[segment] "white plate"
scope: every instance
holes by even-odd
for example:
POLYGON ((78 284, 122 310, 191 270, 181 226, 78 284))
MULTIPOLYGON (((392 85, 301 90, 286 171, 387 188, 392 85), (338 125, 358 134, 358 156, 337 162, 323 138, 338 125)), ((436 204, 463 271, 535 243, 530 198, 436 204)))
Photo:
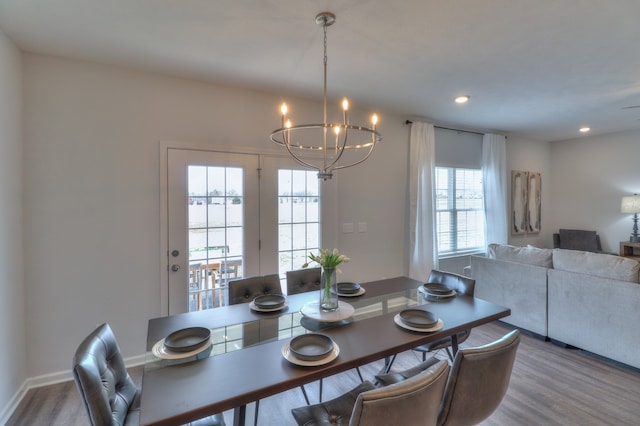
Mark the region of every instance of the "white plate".
POLYGON ((153 355, 159 358, 164 359, 181 359, 191 357, 200 353, 211 347, 211 340, 206 344, 192 351, 186 352, 173 352, 168 350, 164 345, 164 338, 153 344, 152 351, 153 355))
POLYGON ((310 302, 303 305, 300 311, 304 316, 308 317, 320 322, 338 322, 352 317, 355 310, 352 305, 342 301, 338 301, 338 309, 335 311, 329 311, 329 312, 321 310, 319 306, 319 300, 314 302, 310 302))
POLYGON ((249 303, 250 310, 251 309, 258 312, 273 312, 281 310, 288 306, 288 300, 285 300, 284 304, 280 306, 271 308, 259 308, 259 307, 255 305, 254 300, 249 303))
POLYGON ((338 296, 343 297, 356 297, 365 294, 366 290, 362 287, 360 287, 358 291, 354 293, 338 293, 338 296))
POLYGON ((444 327, 444 323, 442 319, 439 319, 437 323, 433 327, 423 328, 413 327, 406 324, 401 319, 399 314, 394 315, 394 322, 399 326, 408 330, 419 332, 434 332, 439 330, 444 327))
POLYGON ((340 350, 338 345, 334 341, 333 346, 333 351, 326 357, 322 359, 311 361, 306 361, 298 359, 294 356, 289 347, 289 343, 288 342, 282 347, 281 351, 284 358, 288 361, 296 365, 303 366, 319 366, 327 364, 331 362, 337 358, 339 354, 340 350))

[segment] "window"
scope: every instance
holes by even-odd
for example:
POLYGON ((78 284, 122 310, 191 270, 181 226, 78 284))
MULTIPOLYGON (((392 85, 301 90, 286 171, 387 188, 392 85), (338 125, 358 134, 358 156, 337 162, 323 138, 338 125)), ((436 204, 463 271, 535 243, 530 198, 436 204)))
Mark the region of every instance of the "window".
POLYGON ((221 306, 225 303, 221 287, 231 279, 243 276, 242 258, 244 251, 245 218, 243 213, 244 195, 244 169, 238 167, 188 165, 188 210, 189 286, 189 311, 200 310, 221 306))
POLYGON ((436 176, 435 181, 437 241, 438 252, 440 257, 445 257, 483 250, 485 244, 484 229, 484 219, 482 171, 478 169, 471 169, 444 167, 436 167, 436 176))
POLYGON ((318 251, 320 240, 320 225, 319 220, 320 214, 319 180, 315 171, 283 169, 279 169, 278 174, 278 238, 279 272, 281 279, 285 279, 286 271, 300 269, 304 263, 308 261, 309 253, 318 251))

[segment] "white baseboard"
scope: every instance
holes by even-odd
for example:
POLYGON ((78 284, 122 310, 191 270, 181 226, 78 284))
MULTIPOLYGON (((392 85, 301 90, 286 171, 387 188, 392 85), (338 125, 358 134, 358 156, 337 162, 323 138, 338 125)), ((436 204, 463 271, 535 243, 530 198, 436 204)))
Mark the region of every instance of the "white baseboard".
MULTIPOLYGON (((6 424, 11 416, 25 396, 29 390, 41 387, 69 381, 73 379, 72 372, 70 369, 55 373, 51 373, 30 378, 27 378, 8 403, 0 412, 0 425, 6 424)), ((143 365, 145 360, 145 354, 131 357, 125 359, 125 364, 127 368, 143 365)))
POLYGON ((13 413, 27 393, 28 389, 25 381, 22 386, 18 390, 11 399, 7 405, 0 413, 0 425, 5 425, 13 413))

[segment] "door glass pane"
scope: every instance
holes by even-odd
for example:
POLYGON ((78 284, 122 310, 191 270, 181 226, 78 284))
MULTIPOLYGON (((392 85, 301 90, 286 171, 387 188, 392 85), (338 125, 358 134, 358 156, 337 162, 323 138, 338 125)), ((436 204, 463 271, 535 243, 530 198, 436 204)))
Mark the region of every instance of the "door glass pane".
POLYGON ((278 185, 279 261, 279 273, 282 280, 286 277, 286 271, 300 269, 307 260, 309 252, 318 252, 320 237, 319 211, 320 211, 318 178, 315 172, 304 170, 280 169, 278 173, 278 185))
POLYGON ((238 167, 198 166, 190 166, 188 168, 188 224, 190 283, 189 311, 212 308, 225 304, 226 288, 229 279, 242 277, 242 258, 244 251, 244 221, 243 206, 244 182, 243 169, 238 167))

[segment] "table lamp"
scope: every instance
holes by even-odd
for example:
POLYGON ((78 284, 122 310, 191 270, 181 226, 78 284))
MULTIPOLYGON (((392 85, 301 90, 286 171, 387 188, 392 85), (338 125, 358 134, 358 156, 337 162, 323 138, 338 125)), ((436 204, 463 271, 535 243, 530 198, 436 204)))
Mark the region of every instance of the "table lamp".
POLYGON ((622 197, 621 208, 621 213, 629 213, 633 214, 633 229, 630 238, 630 242, 639 242, 640 240, 638 233, 638 213, 640 213, 640 196, 636 194, 632 196, 626 196, 622 197))

